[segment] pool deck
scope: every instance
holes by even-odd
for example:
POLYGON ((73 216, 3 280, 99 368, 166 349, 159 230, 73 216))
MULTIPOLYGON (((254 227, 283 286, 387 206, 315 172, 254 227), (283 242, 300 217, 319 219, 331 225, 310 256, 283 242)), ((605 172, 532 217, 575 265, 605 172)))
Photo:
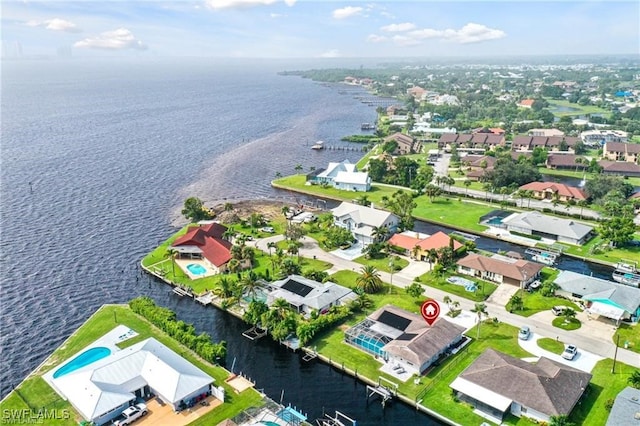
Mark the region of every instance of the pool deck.
POLYGON ((218 272, 210 267, 205 261, 198 259, 175 259, 175 264, 192 280, 213 276, 218 274, 218 272), (203 274, 194 274, 186 267, 191 264, 199 265, 207 271, 203 274))

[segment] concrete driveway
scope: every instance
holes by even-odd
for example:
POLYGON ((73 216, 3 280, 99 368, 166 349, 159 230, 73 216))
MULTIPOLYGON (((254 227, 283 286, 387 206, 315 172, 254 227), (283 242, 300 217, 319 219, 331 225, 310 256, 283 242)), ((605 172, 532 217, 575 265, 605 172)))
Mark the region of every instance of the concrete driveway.
MULTIPOLYGON (((542 336, 535 333, 532 333, 528 340, 522 340, 518 339, 519 345, 525 350, 539 357, 543 356, 549 359, 586 372, 591 372, 595 366, 595 364, 604 358, 600 356, 584 350, 578 347, 578 352, 573 360, 567 360, 556 354, 545 350, 538 346, 537 342, 542 336)), ((572 343, 573 342, 567 342, 565 346, 572 343)))

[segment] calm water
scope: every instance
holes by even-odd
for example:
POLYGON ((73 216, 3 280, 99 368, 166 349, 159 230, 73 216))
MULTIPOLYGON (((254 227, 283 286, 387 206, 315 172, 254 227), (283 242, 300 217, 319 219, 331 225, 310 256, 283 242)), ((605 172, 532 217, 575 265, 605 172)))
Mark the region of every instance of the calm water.
POLYGON ((256 344, 241 337, 242 323, 228 315, 173 296, 167 287, 140 273, 138 261, 173 231, 182 201, 193 194, 207 200, 289 197, 286 193, 276 194, 268 184, 276 172, 293 173, 295 165, 322 167, 329 161, 356 160, 361 154, 351 151, 311 151, 310 145, 321 138, 329 145, 341 146, 340 136, 360 132, 360 123, 375 121, 375 109, 347 95, 340 95, 337 89, 295 77, 277 76, 277 71, 297 68, 280 64, 198 62, 174 64, 167 62, 33 62, 2 63, 2 143, 0 223, 1 239, 0 276, 1 324, 0 343, 2 396, 15 386, 103 303, 122 303, 140 294, 149 295, 215 338, 229 341, 229 363, 236 357, 236 368, 254 379, 273 399, 294 404, 314 418, 338 409, 357 419, 359 424, 434 424, 430 419, 399 403, 383 412, 377 402, 366 407, 364 386, 320 363, 302 364, 297 356, 265 338, 256 344))

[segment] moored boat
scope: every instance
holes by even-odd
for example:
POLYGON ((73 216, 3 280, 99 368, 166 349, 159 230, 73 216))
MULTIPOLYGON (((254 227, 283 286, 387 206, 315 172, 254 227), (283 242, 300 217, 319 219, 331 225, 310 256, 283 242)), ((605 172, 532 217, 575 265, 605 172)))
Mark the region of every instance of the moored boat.
POLYGON ((324 149, 324 142, 322 141, 317 141, 311 148, 311 149, 316 150, 320 150, 324 149))
POLYGON ((635 287, 640 287, 640 274, 630 272, 626 272, 621 270, 616 269, 612 275, 613 280, 619 283, 635 287))

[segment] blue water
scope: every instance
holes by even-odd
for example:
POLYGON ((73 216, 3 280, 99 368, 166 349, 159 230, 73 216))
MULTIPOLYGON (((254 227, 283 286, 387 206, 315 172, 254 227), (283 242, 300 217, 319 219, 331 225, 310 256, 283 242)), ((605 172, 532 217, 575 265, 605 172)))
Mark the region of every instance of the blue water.
POLYGON ((197 275, 202 275, 206 273, 207 271, 204 267, 198 264, 189 264, 188 263, 187 268, 192 274, 197 275))
POLYGON ((497 217, 493 217, 488 220, 487 221, 486 223, 490 225, 501 225, 502 223, 503 218, 497 217))
POLYGON ((55 379, 93 363, 110 355, 111 354, 111 350, 105 347, 93 347, 80 354, 54 372, 53 377, 55 379))

